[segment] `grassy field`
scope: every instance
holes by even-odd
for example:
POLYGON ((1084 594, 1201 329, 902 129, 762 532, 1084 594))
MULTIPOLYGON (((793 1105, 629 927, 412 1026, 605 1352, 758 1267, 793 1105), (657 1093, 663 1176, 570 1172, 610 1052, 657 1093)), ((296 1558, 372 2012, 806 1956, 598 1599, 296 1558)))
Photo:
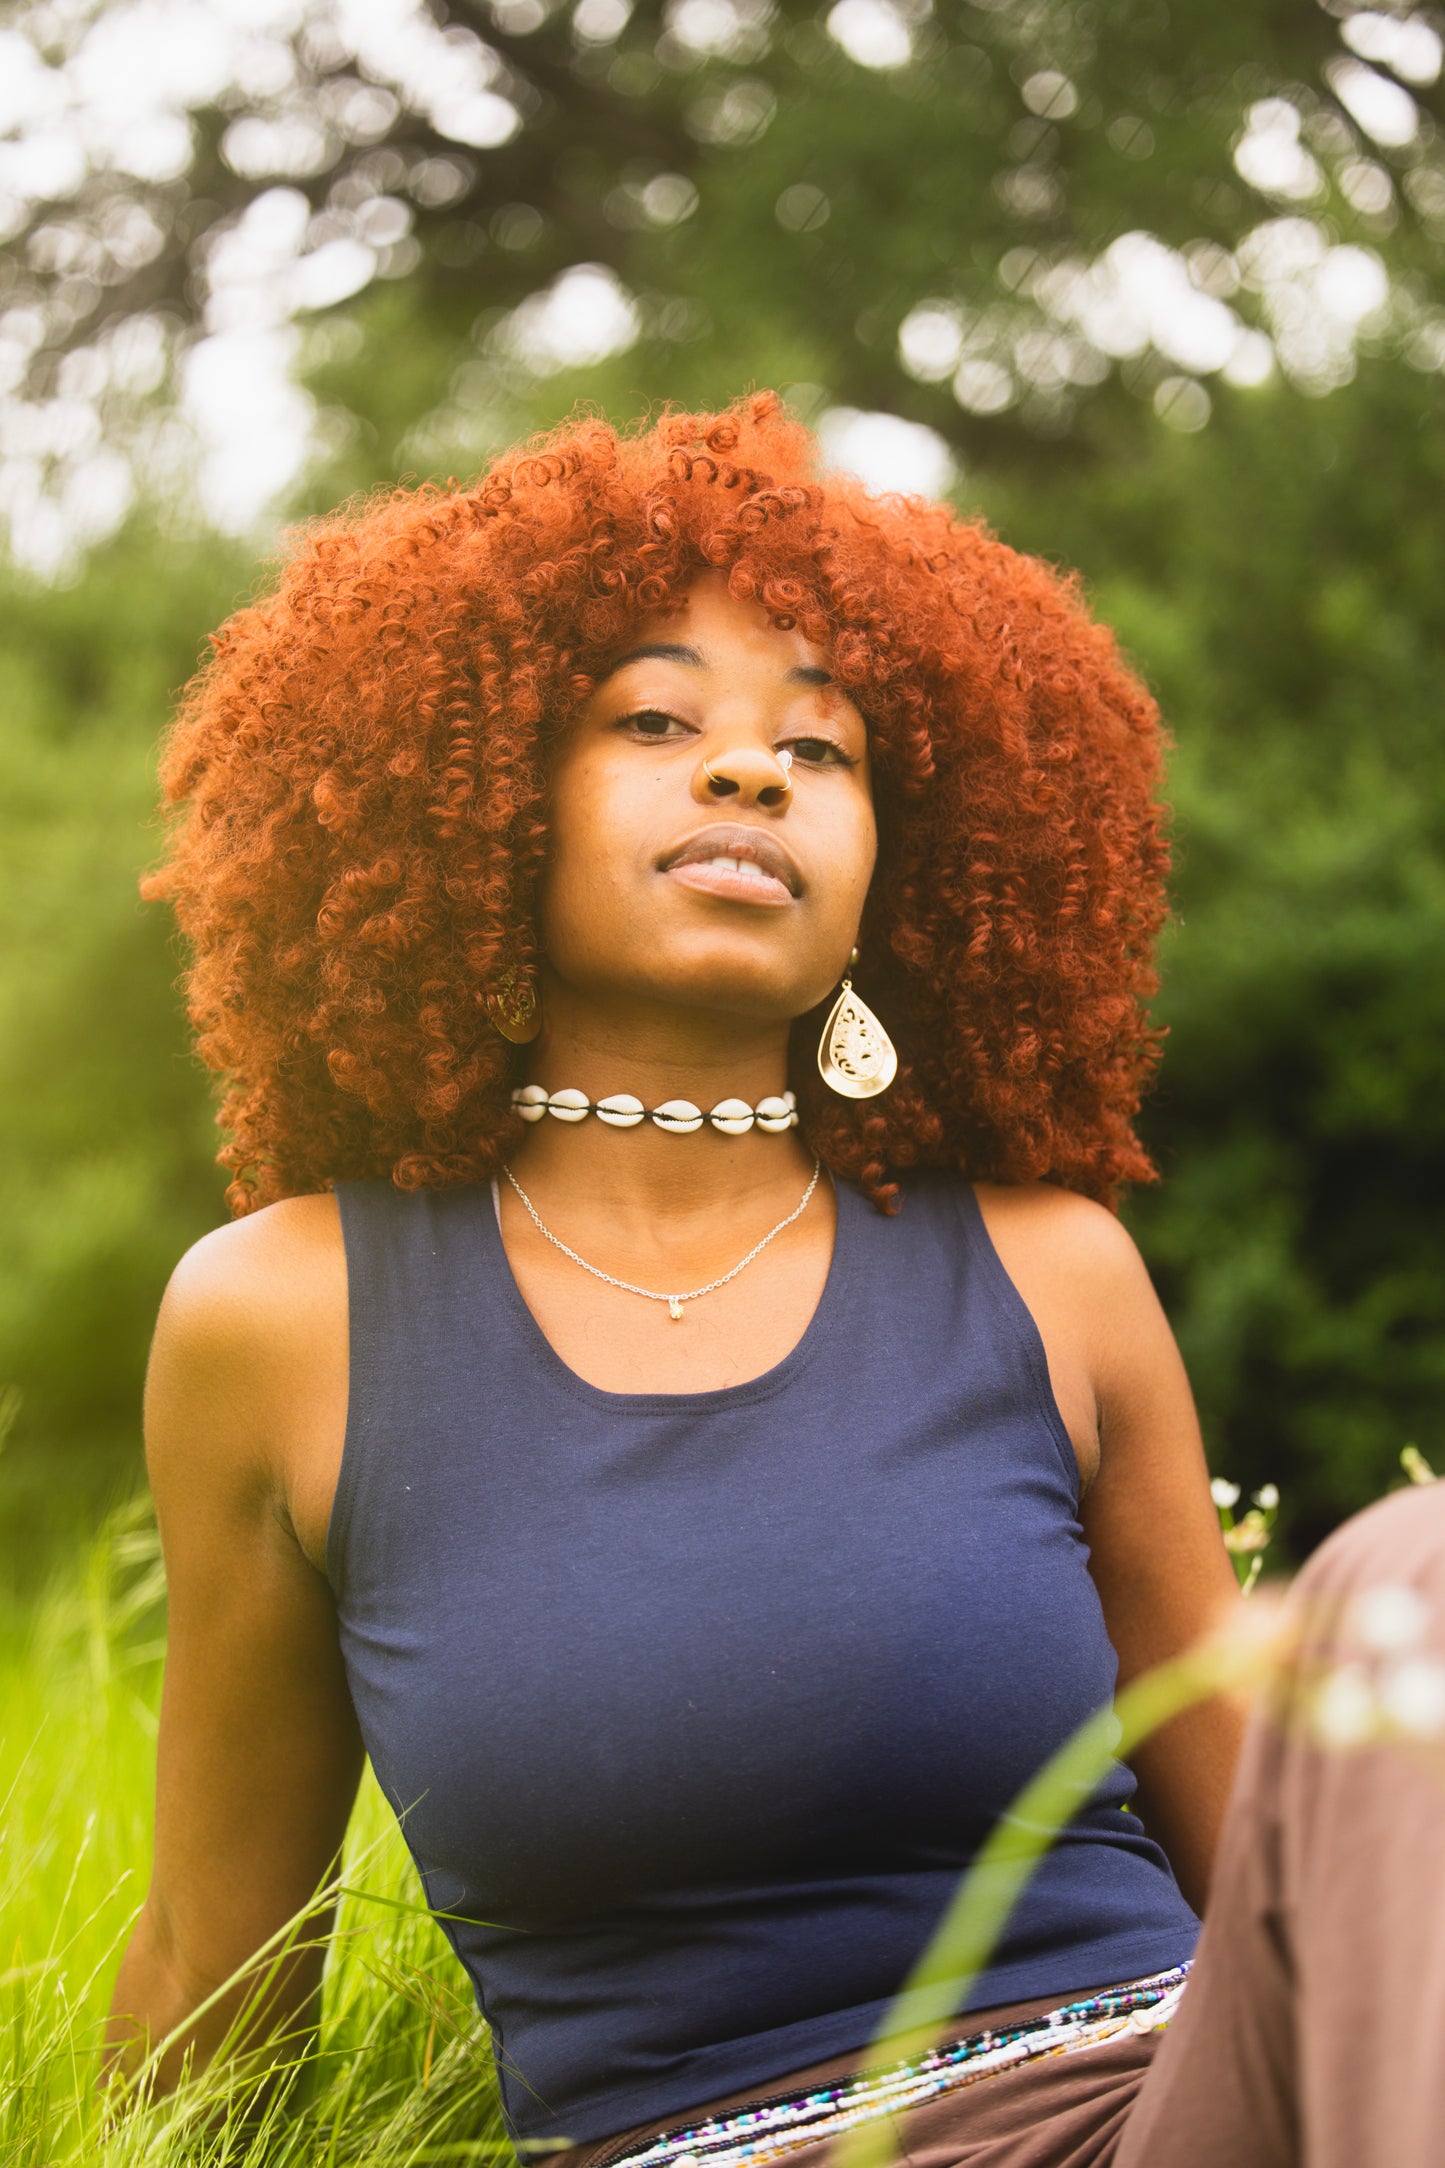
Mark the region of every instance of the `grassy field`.
POLYGON ((246 2160, 314 2168, 366 2161, 368 2168, 514 2158, 501 2130, 487 2043, 459 1968, 432 1921, 411 1909, 421 1894, 388 1808, 368 1779, 348 1838, 344 1898, 328 1976, 322 2045, 301 2100, 248 2127, 207 2083, 107 2129, 94 2091, 98 2046, 113 1973, 145 1886, 163 1626, 163 1595, 157 1544, 144 1504, 115 1509, 97 1536, 71 1547, 40 1587, 6 1601, 0 1620, 0 2158, 8 2168, 165 2168, 246 2160))

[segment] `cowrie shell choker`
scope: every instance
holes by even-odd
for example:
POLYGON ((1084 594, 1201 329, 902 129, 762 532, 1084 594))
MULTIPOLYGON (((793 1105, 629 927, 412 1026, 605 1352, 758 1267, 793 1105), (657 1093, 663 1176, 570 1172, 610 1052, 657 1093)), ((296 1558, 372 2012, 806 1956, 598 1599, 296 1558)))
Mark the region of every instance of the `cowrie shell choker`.
POLYGON ((651 1110, 632 1094, 612 1094, 595 1103, 576 1087, 550 1092, 535 1082, 513 1089, 511 1103, 523 1120, 533 1124, 548 1115, 564 1122, 578 1122, 593 1114, 609 1126, 631 1128, 649 1119, 659 1128, 679 1134, 693 1132, 708 1124, 725 1135, 743 1135, 755 1126, 766 1133, 783 1133, 799 1124, 794 1092, 765 1097, 754 1106, 738 1098, 725 1099, 706 1113, 690 1101, 674 1098, 651 1110))

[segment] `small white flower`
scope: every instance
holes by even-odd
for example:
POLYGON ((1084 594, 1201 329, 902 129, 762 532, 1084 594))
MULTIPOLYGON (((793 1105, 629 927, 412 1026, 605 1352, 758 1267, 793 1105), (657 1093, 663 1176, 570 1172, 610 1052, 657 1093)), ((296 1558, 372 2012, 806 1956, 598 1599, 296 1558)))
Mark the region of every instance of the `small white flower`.
POLYGON ((1225 1533, 1224 1540, 1227 1549, 1234 1555, 1261 1553, 1270 1545, 1271 1532, 1262 1514, 1256 1509, 1250 1509, 1234 1527, 1225 1533))
POLYGON ((1240 1486, 1225 1479, 1216 1477, 1211 1481, 1210 1490, 1213 1502, 1218 1509, 1230 1509, 1237 1503, 1241 1495, 1240 1486))
POLYGON ((1312 1715, 1315 1734, 1323 1745, 1339 1748, 1359 1746, 1373 1736, 1377 1728, 1376 1705, 1368 1674, 1360 1664, 1346 1664, 1332 1671, 1322 1680, 1313 1698, 1312 1715))
POLYGON ((1351 1625, 1354 1637, 1366 1649, 1379 1655, 1393 1655, 1417 1646, 1426 1631, 1430 1618, 1429 1606, 1416 1590, 1406 1585, 1386 1585, 1363 1591, 1351 1606, 1351 1625))
POLYGON ((1276 1485, 1268 1482, 1253 1494, 1253 1501, 1255 1505, 1267 1512, 1277 1509, 1280 1501, 1280 1494, 1276 1485))
POLYGON ((1416 1656, 1404 1659, 1390 1666, 1380 1680, 1379 1699, 1381 1708, 1392 1724, 1409 1737, 1420 1740, 1439 1739, 1445 1732, 1445 1665, 1434 1659, 1416 1656))

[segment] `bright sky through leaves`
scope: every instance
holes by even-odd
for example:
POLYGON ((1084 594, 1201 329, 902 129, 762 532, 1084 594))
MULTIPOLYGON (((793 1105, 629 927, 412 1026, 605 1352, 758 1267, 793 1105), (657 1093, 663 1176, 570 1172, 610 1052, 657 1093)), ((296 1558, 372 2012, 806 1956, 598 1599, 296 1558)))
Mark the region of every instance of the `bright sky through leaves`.
MULTIPOLYGON (((1313 395, 1350 381, 1361 343, 1398 343, 1417 369, 1445 369, 1445 312, 1427 280, 1395 270, 1403 214, 1438 244, 1445 235, 1445 180, 1431 111, 1443 47, 1430 18, 1330 2, 1312 80, 1267 86, 1242 47, 1238 123, 1197 185, 1199 235, 1166 231, 1170 104, 1112 111, 1096 33, 1066 8, 1046 37, 1022 0, 982 0, 945 31, 929 0, 834 0, 814 13, 781 1, 488 0, 443 26, 420 0, 34 0, 0 32, 0 232, 16 243, 0 302, 0 523, 20 561, 53 575, 121 520, 138 489, 196 504, 214 526, 244 534, 264 527, 326 442, 332 422, 296 379, 305 323, 455 250, 493 251, 476 282, 507 297, 482 315, 450 402, 417 419, 409 451, 444 464, 484 456, 490 417, 525 404, 526 388, 709 331, 670 235, 705 264, 720 201, 796 294, 820 278, 856 321, 856 345, 819 397, 832 455, 885 485, 944 490, 959 470, 954 434, 1008 419, 1059 434, 1086 400, 1119 377, 1172 428, 1207 423, 1214 379, 1249 387, 1277 372, 1313 395), (890 172, 923 190, 908 117, 941 100, 956 139, 991 129, 998 157, 987 199, 947 198, 937 274, 871 239, 849 167, 827 135, 834 106, 871 84, 865 109, 899 134, 890 172), (624 153, 615 185, 563 212, 520 199, 486 209, 487 190, 538 128, 553 127, 567 166, 571 100, 589 125, 611 100, 624 153), (1139 218, 1099 234, 1100 210, 1137 169, 1139 218), (765 201, 748 200, 750 161, 778 170, 765 201), (892 316, 882 350, 870 322, 892 316)), ((738 384, 758 366, 739 351, 738 384)))

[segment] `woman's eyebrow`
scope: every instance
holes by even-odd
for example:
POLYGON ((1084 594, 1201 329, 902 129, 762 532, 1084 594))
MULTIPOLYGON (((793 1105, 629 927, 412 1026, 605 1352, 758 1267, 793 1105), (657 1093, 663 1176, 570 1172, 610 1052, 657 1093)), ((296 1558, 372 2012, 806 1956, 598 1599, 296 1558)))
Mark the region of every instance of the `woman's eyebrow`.
MULTIPOLYGON (((697 668, 707 668, 707 658, 699 649, 679 643, 652 643, 632 649, 612 663, 607 675, 612 675, 633 663, 648 659, 669 661, 697 668)), ((785 673, 790 681, 813 686, 826 686, 833 682, 830 671, 816 666, 796 666, 785 673)))

